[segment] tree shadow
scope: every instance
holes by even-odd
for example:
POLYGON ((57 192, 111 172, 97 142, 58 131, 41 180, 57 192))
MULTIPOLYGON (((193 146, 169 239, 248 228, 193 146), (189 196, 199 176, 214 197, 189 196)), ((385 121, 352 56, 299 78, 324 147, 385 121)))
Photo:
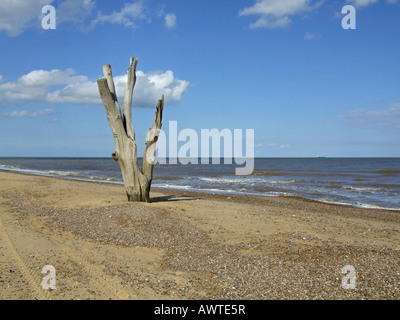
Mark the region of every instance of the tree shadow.
POLYGON ((162 196, 151 198, 151 202, 153 203, 158 202, 183 201, 192 201, 197 200, 197 198, 187 197, 181 196, 170 195, 166 196, 162 196))

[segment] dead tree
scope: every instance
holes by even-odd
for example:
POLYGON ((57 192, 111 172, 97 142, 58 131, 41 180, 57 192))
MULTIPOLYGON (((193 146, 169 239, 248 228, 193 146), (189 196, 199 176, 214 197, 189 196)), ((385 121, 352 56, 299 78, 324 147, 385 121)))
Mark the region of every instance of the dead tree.
POLYGON ((142 170, 139 169, 137 154, 137 145, 135 141, 135 134, 132 123, 132 99, 133 91, 136 81, 136 67, 139 59, 131 57, 130 64, 127 74, 127 81, 122 111, 118 103, 111 69, 111 65, 104 65, 103 70, 104 78, 98 80, 97 83, 100 95, 107 112, 107 118, 114 137, 116 149, 112 156, 115 161, 119 164, 121 170, 128 201, 150 202, 150 191, 154 167, 156 143, 161 129, 164 103, 164 96, 157 101, 155 118, 152 126, 147 133, 145 150, 142 165, 142 170))

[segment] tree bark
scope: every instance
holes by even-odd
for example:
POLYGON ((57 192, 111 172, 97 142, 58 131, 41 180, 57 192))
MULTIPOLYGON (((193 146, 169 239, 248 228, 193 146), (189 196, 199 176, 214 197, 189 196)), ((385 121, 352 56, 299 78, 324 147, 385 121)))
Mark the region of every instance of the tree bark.
POLYGON ((156 107, 156 113, 152 128, 149 129, 146 139, 146 146, 143 158, 142 170, 139 168, 137 156, 137 146, 135 140, 135 135, 132 123, 132 99, 133 91, 136 81, 136 67, 139 59, 131 57, 130 64, 127 73, 127 81, 122 111, 122 114, 117 98, 110 64, 103 66, 103 70, 104 78, 98 80, 97 83, 101 99, 106 109, 108 122, 114 137, 115 147, 115 151, 112 155, 113 159, 119 164, 122 174, 128 201, 150 202, 150 191, 153 173, 153 169, 155 160, 155 150, 156 144, 162 125, 162 116, 164 104, 164 96, 158 100, 156 107))

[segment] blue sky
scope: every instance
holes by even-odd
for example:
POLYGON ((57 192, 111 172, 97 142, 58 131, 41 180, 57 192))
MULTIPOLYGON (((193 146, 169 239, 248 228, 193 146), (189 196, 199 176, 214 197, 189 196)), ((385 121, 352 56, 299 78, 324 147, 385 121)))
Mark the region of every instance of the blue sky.
POLYGON ((95 82, 101 77, 103 64, 111 64, 122 105, 124 80, 131 55, 139 57, 138 79, 133 98, 133 120, 140 156, 144 150, 145 134, 153 122, 156 100, 165 94, 163 127, 168 134, 168 121, 178 121, 178 129, 191 128, 200 133, 200 129, 255 129, 255 155, 259 157, 312 157, 316 156, 349 157, 400 157, 400 0, 344 0, 340 1, 308 0, 202 0, 135 0, 112 1, 92 0, 0 0, 0 156, 109 156, 114 150, 114 142, 95 82), (48 3, 56 8, 56 29, 43 30, 41 8, 48 3), (342 7, 350 4, 356 8, 356 30, 343 30, 342 25, 342 7))

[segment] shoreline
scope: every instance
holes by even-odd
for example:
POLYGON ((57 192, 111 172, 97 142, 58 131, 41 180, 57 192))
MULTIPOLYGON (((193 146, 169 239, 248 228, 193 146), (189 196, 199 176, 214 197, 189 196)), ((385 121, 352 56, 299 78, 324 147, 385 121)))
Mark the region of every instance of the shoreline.
MULTIPOLYGON (((250 197, 271 198, 275 197, 282 198, 293 198, 301 200, 319 203, 323 204, 343 206, 347 207, 371 210, 386 210, 400 213, 400 209, 387 207, 382 207, 366 203, 362 203, 356 204, 337 202, 326 200, 317 200, 295 195, 278 195, 247 193, 238 193, 224 192, 223 190, 217 191, 204 190, 199 189, 199 191, 189 190, 182 190, 178 188, 160 187, 154 186, 150 189, 162 193, 187 194, 198 195, 221 196, 222 198, 231 197, 238 198, 245 197, 243 198, 250 197)), ((19 174, 45 177, 77 181, 102 184, 118 185, 122 186, 124 185, 122 181, 100 180, 102 181, 75 177, 49 175, 43 174, 39 174, 15 171, 12 170, 0 169, 0 172, 6 172, 19 174)))
POLYGON ((7 300, 14 299, 97 300, 101 299, 182 300, 234 299, 238 300, 313 299, 400 299, 400 220, 397 211, 358 208, 318 202, 297 197, 267 197, 197 193, 151 188, 152 203, 127 203, 123 185, 81 181, 70 179, 0 171, 0 235, 2 240, 0 265, 2 269, 0 299, 7 300), (57 272, 57 288, 48 292, 40 287, 42 277, 41 270, 44 265, 53 265, 57 272), (357 277, 355 290, 347 290, 342 287, 342 268, 348 265, 354 266, 357 277))

